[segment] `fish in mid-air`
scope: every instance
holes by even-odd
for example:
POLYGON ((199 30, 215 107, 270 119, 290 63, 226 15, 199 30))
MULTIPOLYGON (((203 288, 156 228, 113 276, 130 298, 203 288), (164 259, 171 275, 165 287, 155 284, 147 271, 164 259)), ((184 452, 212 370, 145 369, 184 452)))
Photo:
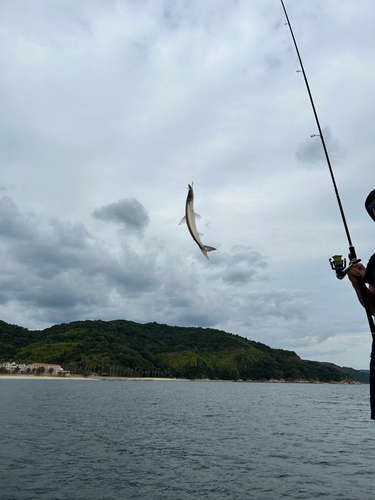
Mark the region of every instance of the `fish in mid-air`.
POLYGON ((188 193, 186 202, 186 206, 185 215, 180 222, 179 225, 186 223, 189 231, 194 240, 197 244, 205 257, 209 260, 207 253, 208 252, 216 250, 217 249, 203 244, 200 239, 200 236, 204 236, 202 234, 198 233, 195 222, 196 217, 199 220, 201 217, 194 212, 194 194, 192 185, 188 184, 188 193))

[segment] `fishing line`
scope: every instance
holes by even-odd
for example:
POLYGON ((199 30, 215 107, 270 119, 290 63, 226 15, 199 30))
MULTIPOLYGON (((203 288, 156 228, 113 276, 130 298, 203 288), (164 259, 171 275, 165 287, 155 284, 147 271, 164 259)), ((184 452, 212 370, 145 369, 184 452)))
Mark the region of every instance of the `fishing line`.
MULTIPOLYGON (((305 95, 306 92, 304 84, 299 77, 297 78, 297 82, 299 101, 298 105, 301 109, 301 113, 305 119, 301 118, 303 121, 304 128, 308 129, 310 127, 314 124, 314 120, 311 114, 310 108, 308 106, 305 95)), ((328 238, 327 229, 327 220, 324 215, 322 199, 323 200, 321 185, 319 181, 319 168, 315 165, 313 165, 307 169, 314 172, 316 185, 317 186, 319 201, 319 209, 320 219, 323 225, 322 238, 325 243, 326 253, 329 254, 328 238)), ((297 55, 295 51, 293 51, 292 56, 295 67, 299 68, 299 60, 297 55)), ((324 161, 324 156, 323 155, 319 161, 324 161)), ((297 73, 301 71, 298 69, 297 73)))
MULTIPOLYGON (((307 77, 301 57, 294 34, 283 0, 281 2, 287 22, 285 23, 289 28, 298 58, 300 66, 299 72, 303 75, 319 134, 311 134, 311 138, 320 137, 325 156, 341 216, 349 246, 350 257, 351 265, 360 262, 356 255, 356 251, 352 242, 349 230, 340 197, 330 160, 323 133, 319 120, 307 77)), ((367 295, 367 289, 362 278, 358 278, 361 293, 371 333, 375 336, 375 325, 371 314, 369 302, 367 295)), ((346 265, 346 259, 342 259, 342 256, 337 255, 330 259, 332 269, 336 270, 336 276, 340 279, 344 278, 351 266, 345 269, 346 265)))
MULTIPOLYGON (((198 80, 198 84, 195 90, 195 94, 197 97, 196 102, 196 106, 199 101, 200 94, 203 86, 203 80, 204 58, 204 47, 202 43, 197 43, 200 49, 198 55, 198 80)), ((192 182, 196 179, 198 160, 198 142, 200 137, 199 128, 195 122, 195 137, 193 140, 193 148, 191 170, 190 169, 191 177, 190 182, 192 182)), ((201 106, 198 107, 201 109, 201 106)))
MULTIPOLYGON (((327 219, 324 212, 323 207, 323 199, 322 190, 319 178, 319 169, 316 165, 312 165, 311 169, 315 175, 315 179, 318 192, 320 220, 322 221, 323 229, 323 238, 325 243, 326 253, 329 254, 328 236, 327 229, 327 219)), ((299 77, 298 80, 298 88, 300 96, 300 101, 304 116, 305 116, 305 123, 308 124, 306 128, 310 126, 314 121, 312 117, 305 98, 305 88, 303 83, 299 77)), ((293 53, 294 57, 294 60, 297 64, 297 68, 299 61, 297 55, 294 51, 293 53)), ((319 160, 318 164, 319 166, 320 161, 324 160, 324 156, 319 160)))
POLYGON ((323 200, 322 191, 319 178, 319 173, 318 168, 313 167, 315 168, 314 169, 316 177, 316 181, 318 188, 319 205, 320 215, 321 220, 322 220, 324 236, 325 246, 327 254, 330 254, 329 250, 327 226, 327 219, 325 213, 323 209, 323 200))

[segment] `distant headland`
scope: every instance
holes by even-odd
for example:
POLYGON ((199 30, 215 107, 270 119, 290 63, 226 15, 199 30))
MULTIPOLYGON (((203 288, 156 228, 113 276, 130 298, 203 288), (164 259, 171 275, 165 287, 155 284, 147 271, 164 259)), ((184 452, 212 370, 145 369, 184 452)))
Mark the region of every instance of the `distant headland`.
POLYGON ((237 381, 327 383, 368 383, 368 373, 350 368, 342 368, 332 364, 303 360, 293 351, 271 348, 267 345, 216 329, 189 327, 178 327, 155 323, 141 324, 125 320, 103 321, 87 321, 56 325, 38 332, 0 321, 0 372, 9 373, 9 367, 13 362, 13 370, 26 374, 45 373, 57 378, 67 375, 79 375, 84 377, 114 379, 150 379, 225 380, 237 381))

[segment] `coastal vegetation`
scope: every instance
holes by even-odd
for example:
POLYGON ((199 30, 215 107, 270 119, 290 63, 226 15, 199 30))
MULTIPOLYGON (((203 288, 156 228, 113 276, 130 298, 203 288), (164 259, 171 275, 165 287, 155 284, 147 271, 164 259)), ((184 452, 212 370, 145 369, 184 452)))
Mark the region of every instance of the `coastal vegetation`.
POLYGON ((340 371, 349 375, 356 381, 361 383, 368 384, 369 382, 369 370, 361 369, 363 370, 357 370, 350 367, 342 367, 337 365, 333 363, 326 362, 320 362, 326 366, 332 367, 340 371))
POLYGON ((155 323, 141 324, 124 320, 106 321, 81 321, 57 325, 38 332, 0 321, 0 362, 5 361, 51 363, 59 363, 64 369, 76 374, 88 375, 93 372, 102 375, 121 376, 162 377, 197 379, 267 381, 272 379, 291 381, 301 380, 315 382, 353 382, 351 375, 317 362, 303 360, 294 352, 281 349, 274 349, 264 344, 216 329, 189 327, 178 327, 155 323))

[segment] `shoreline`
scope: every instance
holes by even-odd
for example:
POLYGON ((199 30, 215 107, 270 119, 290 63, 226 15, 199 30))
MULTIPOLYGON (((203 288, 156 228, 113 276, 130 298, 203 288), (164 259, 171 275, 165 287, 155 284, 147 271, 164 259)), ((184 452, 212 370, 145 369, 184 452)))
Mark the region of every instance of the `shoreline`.
POLYGON ((324 382, 304 380, 300 380, 290 381, 273 379, 267 380, 221 380, 199 379, 158 378, 148 377, 127 377, 91 376, 85 377, 77 375, 78 376, 66 376, 36 375, 0 374, 0 380, 8 379, 11 380, 71 380, 90 381, 125 381, 150 382, 157 381, 180 382, 218 382, 241 383, 261 383, 294 384, 310 384, 314 385, 319 384, 346 385, 364 385, 357 381, 351 382, 324 382))
POLYGON ((88 376, 86 377, 78 375, 76 376, 59 376, 37 375, 32 375, 2 374, 0 376, 0 380, 7 379, 38 380, 83 380, 88 381, 86 380, 96 381, 100 380, 115 381, 158 381, 156 380, 165 381, 191 381, 188 379, 159 378, 143 377, 114 377, 104 376, 106 377, 98 376, 88 376))

